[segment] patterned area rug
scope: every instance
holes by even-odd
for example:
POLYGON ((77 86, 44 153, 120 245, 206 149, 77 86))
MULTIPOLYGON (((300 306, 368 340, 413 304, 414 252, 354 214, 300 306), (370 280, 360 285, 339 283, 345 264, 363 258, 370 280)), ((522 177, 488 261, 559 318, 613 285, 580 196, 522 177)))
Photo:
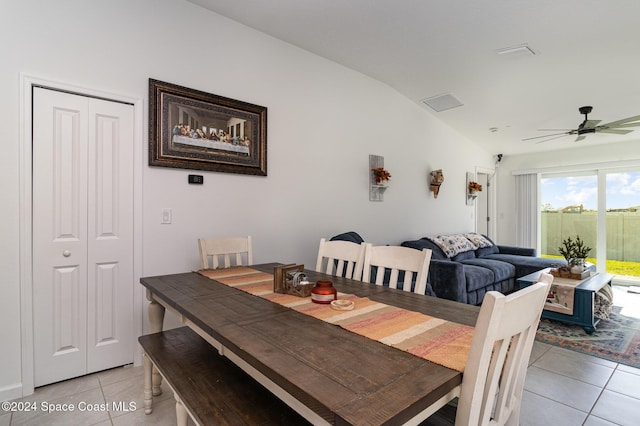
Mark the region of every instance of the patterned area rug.
POLYGON ((640 368, 640 319, 619 314, 622 308, 618 306, 614 306, 609 319, 600 321, 594 333, 590 335, 585 332, 582 327, 545 319, 541 320, 535 340, 542 342, 634 367, 640 368))

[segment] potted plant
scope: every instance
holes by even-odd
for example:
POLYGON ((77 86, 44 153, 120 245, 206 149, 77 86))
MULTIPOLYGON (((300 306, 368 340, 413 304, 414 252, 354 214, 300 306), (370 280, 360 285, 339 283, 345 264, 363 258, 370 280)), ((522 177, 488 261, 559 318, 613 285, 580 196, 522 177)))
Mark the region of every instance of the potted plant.
POLYGON ((390 172, 383 168, 384 167, 379 167, 377 168, 373 168, 372 170, 376 185, 385 186, 388 182, 390 180, 391 176, 390 172))
POLYGON ((562 246, 558 247, 558 251, 566 260, 571 272, 581 274, 584 270, 585 260, 592 247, 588 247, 577 235, 575 241, 570 237, 562 241, 562 246))
POLYGON ((468 190, 470 195, 473 195, 477 193, 482 191, 482 185, 477 182, 473 181, 470 181, 468 185, 468 190))

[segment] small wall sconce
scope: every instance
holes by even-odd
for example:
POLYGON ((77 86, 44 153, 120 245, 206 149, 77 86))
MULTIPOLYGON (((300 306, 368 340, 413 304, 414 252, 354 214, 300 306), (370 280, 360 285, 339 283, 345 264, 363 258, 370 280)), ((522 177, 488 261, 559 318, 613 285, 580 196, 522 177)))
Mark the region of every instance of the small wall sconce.
POLYGON ((435 198, 439 197, 438 196, 439 191, 440 187, 444 180, 442 169, 438 169, 433 171, 430 173, 431 178, 430 183, 430 189, 433 193, 435 198))
POLYGON ((478 197, 478 193, 482 191, 482 185, 472 179, 474 179, 474 174, 471 172, 467 172, 467 180, 466 178, 467 184, 466 192, 467 198, 467 205, 472 205, 474 200, 478 197))
POLYGON ((370 171, 369 174, 370 178, 369 187, 369 201, 384 201, 384 191, 388 188, 388 184, 391 178, 391 174, 384 167, 384 157, 376 155, 369 155, 369 167, 370 171))

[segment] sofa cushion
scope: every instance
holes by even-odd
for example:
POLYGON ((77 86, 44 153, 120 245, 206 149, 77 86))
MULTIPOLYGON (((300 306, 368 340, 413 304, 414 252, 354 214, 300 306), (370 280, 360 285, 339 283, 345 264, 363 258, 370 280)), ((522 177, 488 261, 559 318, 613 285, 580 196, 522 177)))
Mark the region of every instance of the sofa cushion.
POLYGON ((402 242, 401 245, 407 247, 419 250, 426 248, 432 250, 432 259, 445 260, 450 260, 445 254, 440 247, 431 241, 426 238, 421 238, 423 239, 402 242))
POLYGON ((454 258, 458 254, 463 252, 476 250, 475 248, 469 240, 462 235, 456 234, 452 235, 440 235, 433 237, 425 237, 434 243, 442 249, 442 250, 448 258, 454 258))
POLYGON ((353 231, 349 231, 335 236, 330 239, 332 241, 338 240, 345 241, 353 242, 357 244, 360 244, 364 242, 364 239, 357 233, 353 231))
POLYGON ((493 259, 481 258, 476 258, 467 260, 460 262, 466 265, 472 265, 486 268, 492 271, 494 276, 494 282, 498 282, 506 280, 511 278, 515 278, 516 274, 516 267, 510 263, 503 261, 493 259))
POLYGON ((467 292, 471 292, 490 285, 495 282, 494 277, 494 273, 490 269, 483 267, 470 264, 462 263, 467 287, 467 292))
POLYGON ((465 260, 471 259, 475 259, 476 257, 476 253, 472 250, 468 250, 470 251, 465 251, 461 252, 454 256, 451 260, 457 262, 461 262, 465 260))
POLYGON ((512 264, 515 268, 515 278, 519 278, 534 272, 550 267, 561 265, 565 265, 566 261, 564 259, 542 258, 530 256, 526 256, 507 254, 498 253, 489 255, 483 258, 483 260, 495 260, 512 264))
POLYGON ((485 257, 489 255, 499 253, 499 249, 497 245, 492 245, 488 247, 483 247, 479 248, 475 251, 476 255, 477 258, 485 257))

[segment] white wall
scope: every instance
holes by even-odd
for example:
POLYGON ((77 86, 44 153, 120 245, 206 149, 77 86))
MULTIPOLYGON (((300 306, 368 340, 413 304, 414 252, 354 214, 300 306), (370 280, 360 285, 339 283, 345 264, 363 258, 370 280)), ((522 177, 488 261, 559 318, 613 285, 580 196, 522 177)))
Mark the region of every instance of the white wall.
POLYGON ((638 141, 594 146, 589 144, 589 137, 575 148, 568 150, 561 150, 543 153, 535 153, 504 157, 497 170, 498 189, 497 234, 501 243, 514 245, 516 241, 516 220, 515 216, 516 202, 516 193, 514 171, 545 169, 551 169, 555 171, 559 168, 580 165, 588 165, 600 163, 619 162, 626 163, 636 160, 640 160, 640 145, 638 141))
POLYGON ((255 262, 280 261, 314 265, 318 239, 354 229, 372 243, 393 244, 435 233, 474 230, 474 208, 465 205, 465 172, 493 166, 492 156, 461 137, 421 107, 377 81, 242 26, 182 0, 113 0, 107 1, 61 0, 57 1, 3 0, 3 24, 0 28, 0 92, 1 140, 0 184, 0 234, 4 243, 0 247, 0 398, 14 396, 21 383, 19 241, 19 73, 145 100, 143 131, 146 136, 148 77, 268 107, 268 177, 262 177, 204 172, 204 186, 187 185, 187 175, 193 171, 147 167, 144 141, 142 275, 152 275, 189 271, 198 267, 196 238, 202 236, 254 235, 255 262), (382 155, 393 177, 383 203, 368 202, 368 154, 382 155), (444 168, 445 179, 437 200, 428 191, 427 173, 436 168, 444 168), (173 208, 173 225, 160 225, 160 208, 173 208))

